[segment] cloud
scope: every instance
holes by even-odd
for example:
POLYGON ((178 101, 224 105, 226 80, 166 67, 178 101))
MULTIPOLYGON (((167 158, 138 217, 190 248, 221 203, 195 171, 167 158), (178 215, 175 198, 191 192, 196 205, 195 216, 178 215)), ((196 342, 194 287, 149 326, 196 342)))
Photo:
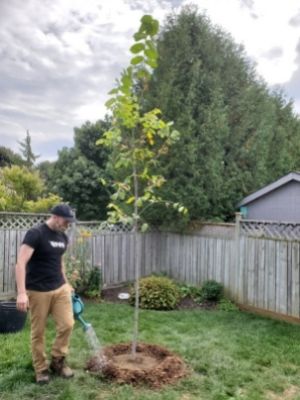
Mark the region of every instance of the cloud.
POLYGON ((243 7, 249 10, 251 18, 255 19, 259 18, 258 14, 255 11, 255 4, 254 0, 240 0, 241 5, 242 9, 243 7))
POLYGON ((299 90, 300 86, 300 40, 298 40, 298 43, 296 49, 297 53, 296 62, 297 68, 292 75, 291 79, 283 85, 283 87, 287 93, 288 93, 290 98, 294 101, 295 107, 295 108, 298 112, 300 115, 300 94, 299 90))
POLYGON ((300 26, 300 9, 297 14, 293 16, 292 17, 289 21, 289 23, 292 27, 296 27, 296 28, 300 26))
MULTIPOLYGON (((113 87, 123 68, 129 63, 129 47, 133 42, 132 35, 138 28, 142 15, 146 12, 157 15, 161 20, 173 2, 153 0, 147 2, 116 0, 112 2, 102 2, 98 0, 25 0, 11 0, 0 4, 0 54, 1 58, 0 71, 1 78, 0 87, 0 130, 1 144, 11 147, 14 142, 25 135, 25 129, 29 129, 32 136, 32 143, 38 147, 45 146, 45 138, 58 137, 65 144, 72 144, 73 126, 79 126, 87 120, 96 120, 104 116, 108 91, 113 87)), ((45 158, 54 150, 44 148, 42 152, 45 158)))
POLYGON ((263 57, 267 58, 272 60, 283 56, 283 48, 282 48, 278 46, 277 47, 275 46, 270 49, 262 54, 263 57))
MULTIPOLYGON (((94 121, 103 117, 106 111, 104 104, 120 73, 128 64, 130 55, 128 50, 133 42, 132 35, 138 29, 142 15, 148 12, 162 22, 167 13, 185 4, 190 4, 191 0, 115 0, 108 2, 97 0, 14 0, 0 1, 0 144, 16 150, 18 140, 23 139, 28 129, 32 137, 33 150, 41 155, 41 159, 53 158, 57 155, 53 150, 73 145, 73 127, 82 125, 87 119, 94 121)), ((243 44, 249 57, 256 61, 259 73, 271 84, 284 83, 298 100, 297 88, 292 89, 288 82, 300 82, 295 78, 300 68, 295 51, 297 40, 295 29, 300 18, 298 0, 289 0, 289 6, 273 2, 271 8, 268 0, 226 0, 226 6, 224 0, 193 0, 202 12, 206 10, 213 23, 221 26, 233 36, 237 42, 243 44)))

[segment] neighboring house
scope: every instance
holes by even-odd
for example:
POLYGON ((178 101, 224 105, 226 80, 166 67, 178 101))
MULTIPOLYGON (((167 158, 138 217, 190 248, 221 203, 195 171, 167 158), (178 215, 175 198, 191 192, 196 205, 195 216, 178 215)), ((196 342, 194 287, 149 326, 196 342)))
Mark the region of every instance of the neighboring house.
POLYGON ((293 222, 300 223, 300 172, 291 172, 274 182, 251 194, 243 199, 238 205, 244 218, 254 220, 289 222, 293 222))

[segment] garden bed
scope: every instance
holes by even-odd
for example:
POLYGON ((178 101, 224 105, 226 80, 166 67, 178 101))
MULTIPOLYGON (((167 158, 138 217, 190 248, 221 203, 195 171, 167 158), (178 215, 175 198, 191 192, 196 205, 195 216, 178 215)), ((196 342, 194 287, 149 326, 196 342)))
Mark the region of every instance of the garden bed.
MULTIPOLYGON (((129 293, 132 286, 124 285, 121 286, 117 286, 103 289, 101 292, 101 298, 105 301, 113 303, 118 303, 129 304, 129 299, 120 299, 119 297, 120 293, 129 293)), ((177 307, 178 310, 191 309, 202 309, 211 310, 216 309, 218 303, 214 302, 208 302, 198 303, 190 296, 184 296, 180 301, 177 307)))

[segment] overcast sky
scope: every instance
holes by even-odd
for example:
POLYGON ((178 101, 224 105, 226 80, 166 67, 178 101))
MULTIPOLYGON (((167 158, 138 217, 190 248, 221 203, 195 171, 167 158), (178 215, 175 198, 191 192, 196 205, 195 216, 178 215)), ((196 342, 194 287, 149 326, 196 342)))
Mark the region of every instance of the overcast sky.
POLYGON ((300 114, 300 0, 292 0, 137 0, 0 0, 0 145, 19 151, 18 141, 24 139, 28 128, 32 139, 32 147, 35 154, 40 154, 39 161, 56 159, 58 150, 65 146, 69 147, 73 146, 73 128, 81 126, 87 119, 93 122, 105 115, 105 103, 108 91, 112 89, 123 68, 127 67, 130 55, 128 50, 133 42, 132 36, 139 26, 141 18, 146 12, 163 22, 165 16, 172 11, 178 12, 184 4, 197 4, 200 11, 205 11, 213 23, 218 25, 231 34, 235 41, 244 45, 247 54, 257 65, 256 69, 270 87, 277 86, 282 87, 288 98, 293 98, 296 112, 300 114))

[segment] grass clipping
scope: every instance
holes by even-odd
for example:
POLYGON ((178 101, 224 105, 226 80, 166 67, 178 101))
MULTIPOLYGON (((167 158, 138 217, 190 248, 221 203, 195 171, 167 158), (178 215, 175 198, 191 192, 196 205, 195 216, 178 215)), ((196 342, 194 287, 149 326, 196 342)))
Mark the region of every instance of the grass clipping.
POLYGON ((183 377, 187 374, 187 369, 185 364, 181 358, 162 347, 151 344, 145 344, 141 343, 137 345, 136 356, 133 360, 131 353, 131 343, 126 343, 109 346, 103 349, 103 354, 106 360, 106 364, 99 366, 97 354, 88 361, 85 369, 90 372, 121 384, 126 383, 136 385, 147 385, 153 388, 158 388, 166 384, 174 383, 179 379, 183 377))

